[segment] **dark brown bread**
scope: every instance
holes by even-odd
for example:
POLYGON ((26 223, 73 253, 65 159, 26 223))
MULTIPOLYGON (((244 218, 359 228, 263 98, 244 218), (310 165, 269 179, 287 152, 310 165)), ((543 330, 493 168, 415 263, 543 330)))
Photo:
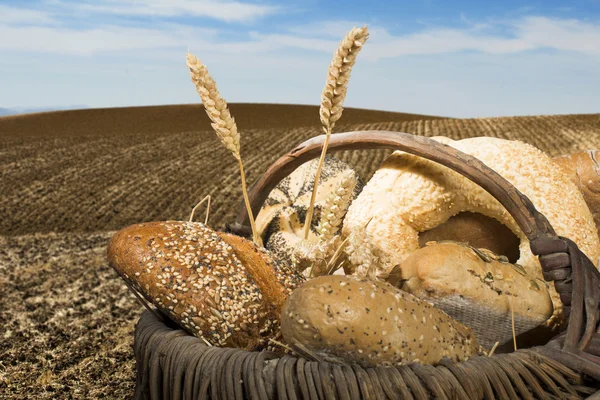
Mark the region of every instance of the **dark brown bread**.
POLYGON ((108 258, 111 265, 121 276, 150 302, 189 332, 205 339, 211 344, 225 347, 254 348, 279 333, 279 317, 281 306, 288 295, 304 279, 291 268, 274 262, 267 252, 245 239, 214 231, 202 223, 173 221, 147 223, 130 226, 116 233, 108 245, 108 258))

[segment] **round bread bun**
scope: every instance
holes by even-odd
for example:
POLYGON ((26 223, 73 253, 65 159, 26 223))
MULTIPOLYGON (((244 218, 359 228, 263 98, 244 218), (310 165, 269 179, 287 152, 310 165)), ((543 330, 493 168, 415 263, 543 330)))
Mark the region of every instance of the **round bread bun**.
POLYGON ((425 231, 419 233, 419 244, 422 248, 428 243, 442 240, 466 243, 473 247, 489 249, 496 254, 500 254, 506 256, 511 262, 516 262, 520 256, 519 251, 520 239, 515 236, 511 230, 496 220, 481 214, 467 211, 454 215, 445 222, 429 230, 425 231))
MULTIPOLYGON (((458 213, 468 211, 482 214, 496 220, 511 230, 520 239, 518 263, 524 267, 528 275, 542 280, 541 267, 538 260, 531 252, 527 238, 504 207, 487 192, 455 171, 429 160, 396 150, 383 164, 350 207, 344 222, 343 237, 353 234, 354 245, 348 248, 348 258, 357 268, 360 264, 364 248, 375 248, 384 255, 385 262, 377 266, 377 276, 386 277, 395 265, 401 264, 405 258, 420 247, 419 233, 439 226, 458 213)), ((558 235, 571 238, 589 258, 596 262, 600 254, 600 242, 594 221, 581 193, 574 183, 566 176, 553 160, 534 146, 520 142, 488 137, 470 138, 456 141, 443 137, 433 137, 438 141, 444 143, 475 157, 500 174, 530 199, 539 212, 545 215, 558 235)), ((551 324, 561 323, 562 304, 556 291, 550 287, 554 308, 551 324)))
POLYGON ((444 356, 460 362, 479 354, 480 348, 471 330, 454 320, 442 311, 423 301, 384 282, 351 276, 335 276, 329 275, 311 279, 294 291, 286 301, 281 316, 281 329, 285 342, 299 353, 317 359, 357 363, 364 366, 397 365, 413 362, 436 365, 444 356))
POLYGON ((253 349, 263 345, 267 340, 279 334, 279 314, 286 298, 296 286, 304 281, 303 277, 287 266, 274 262, 268 253, 244 238, 214 231, 202 223, 192 222, 168 221, 143 223, 124 228, 113 236, 108 247, 108 259, 111 266, 137 291, 162 312, 193 335, 204 338, 212 345, 253 349))

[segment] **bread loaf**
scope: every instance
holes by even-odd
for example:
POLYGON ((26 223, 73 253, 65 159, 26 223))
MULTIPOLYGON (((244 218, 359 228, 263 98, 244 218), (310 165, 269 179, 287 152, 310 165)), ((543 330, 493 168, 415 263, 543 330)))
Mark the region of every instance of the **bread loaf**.
POLYGON ((303 277, 287 266, 274 262, 267 252, 246 239, 214 231, 202 223, 173 221, 145 223, 131 226, 116 233, 108 245, 108 258, 111 266, 131 285, 149 301, 190 333, 203 338, 213 345, 251 349, 261 346, 267 339, 279 333, 279 315, 285 299, 297 285, 304 281, 303 277))
MULTIPOLYGON (((511 260, 516 261, 519 256, 519 240, 508 228, 497 221, 481 214, 462 212, 452 217, 437 227, 420 233, 419 240, 421 247, 428 241, 451 240, 466 242, 475 247, 489 249, 497 254, 505 255, 511 260)), ((600 166, 598 162, 600 155, 599 150, 590 150, 556 157, 552 159, 579 189, 583 195, 585 201, 592 214, 597 228, 600 229, 600 166)))
POLYGON ((424 247, 426 243, 436 241, 449 241, 464 242, 476 248, 485 248, 490 250, 497 254, 501 254, 507 257, 510 261, 516 262, 519 257, 519 250, 520 240, 511 230, 496 220, 479 213, 467 212, 461 212, 440 225, 419 234, 419 246, 424 247))
POLYGON ((490 348, 496 342, 504 343, 512 338, 512 313, 514 310, 516 335, 523 333, 543 323, 552 315, 553 307, 547 283, 527 274, 521 266, 509 263, 505 258, 496 255, 490 251, 456 243, 443 242, 428 245, 412 253, 398 266, 391 272, 388 282, 422 299, 430 302, 460 322, 472 328, 481 345, 490 348))
POLYGON ((384 365, 394 365, 412 362, 436 364, 445 356, 460 362, 476 355, 480 349, 471 330, 455 321, 442 311, 425 302, 386 283, 353 276, 323 276, 309 280, 292 293, 285 303, 281 318, 281 329, 285 342, 301 353, 328 360, 340 360, 365 366, 384 365))

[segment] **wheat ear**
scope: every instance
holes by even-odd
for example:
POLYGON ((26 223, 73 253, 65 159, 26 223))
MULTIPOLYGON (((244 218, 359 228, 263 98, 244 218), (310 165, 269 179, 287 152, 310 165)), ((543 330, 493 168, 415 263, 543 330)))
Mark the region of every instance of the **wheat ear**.
POLYGON ((241 176, 243 194, 253 234, 253 240, 258 246, 262 246, 262 241, 256 228, 255 223, 248 196, 243 165, 240 153, 240 136, 234 119, 229 112, 226 101, 220 95, 215 82, 208 72, 206 66, 201 63, 198 58, 188 52, 186 55, 186 63, 190 71, 191 78, 201 99, 207 114, 212 121, 211 125, 224 146, 231 151, 238 162, 241 176))
POLYGON ((320 240, 326 241, 332 239, 338 232, 343 219, 352 200, 354 188, 356 184, 356 177, 353 171, 349 170, 342 178, 336 190, 329 195, 321 213, 321 218, 317 230, 320 236, 320 240))
POLYGON ((355 63, 357 55, 368 38, 368 30, 366 26, 362 28, 354 28, 349 31, 341 42, 335 53, 329 68, 325 86, 321 96, 320 119, 326 135, 321 155, 315 175, 314 185, 304 225, 304 238, 307 240, 310 230, 320 175, 330 136, 336 121, 341 117, 348 84, 352 68, 355 63))

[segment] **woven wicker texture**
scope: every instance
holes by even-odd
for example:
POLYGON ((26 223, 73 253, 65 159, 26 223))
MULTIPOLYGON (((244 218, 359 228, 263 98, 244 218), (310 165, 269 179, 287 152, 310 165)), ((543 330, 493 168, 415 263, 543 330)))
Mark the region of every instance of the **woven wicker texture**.
POLYGON ((198 339, 190 336, 159 321, 150 312, 145 312, 136 328, 135 344, 137 371, 137 387, 136 398, 211 399, 399 399, 480 399, 487 398, 516 399, 533 399, 584 398, 596 391, 590 382, 585 382, 572 370, 534 350, 520 350, 515 353, 475 358, 463 363, 444 362, 436 367, 416 364, 394 368, 379 368, 365 369, 360 367, 316 362, 289 356, 280 357, 270 352, 248 352, 237 349, 223 349, 207 346, 198 339))

